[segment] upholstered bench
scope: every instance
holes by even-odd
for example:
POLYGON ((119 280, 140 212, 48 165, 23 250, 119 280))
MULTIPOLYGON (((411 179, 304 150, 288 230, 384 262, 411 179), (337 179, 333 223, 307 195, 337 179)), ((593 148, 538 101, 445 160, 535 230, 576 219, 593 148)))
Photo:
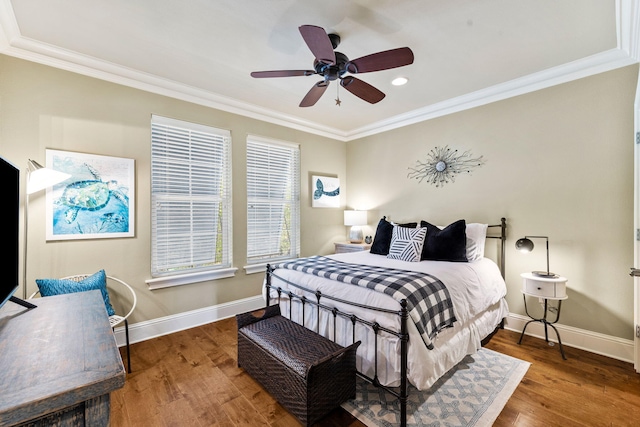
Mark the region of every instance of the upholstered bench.
POLYGON ((355 396, 356 369, 355 365, 356 351, 360 341, 346 347, 341 346, 322 336, 280 315, 280 310, 278 304, 266 308, 262 317, 256 317, 250 313, 238 314, 236 318, 238 325, 238 366, 243 368, 255 379, 284 407, 297 417, 303 425, 310 426, 345 401, 355 396))

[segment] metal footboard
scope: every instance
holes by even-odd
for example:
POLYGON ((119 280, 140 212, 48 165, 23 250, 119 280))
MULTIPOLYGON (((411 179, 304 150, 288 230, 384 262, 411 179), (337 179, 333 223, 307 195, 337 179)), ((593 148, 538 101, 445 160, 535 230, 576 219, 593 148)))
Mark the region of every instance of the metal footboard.
POLYGON ((409 317, 406 300, 400 301, 400 310, 392 310, 356 303, 325 295, 320 291, 314 291, 278 276, 273 273, 275 269, 267 264, 266 279, 266 305, 271 306, 271 288, 277 292, 279 305, 283 294, 287 295, 289 299, 289 319, 293 320, 293 306, 296 301, 301 305, 301 324, 305 327, 305 311, 308 305, 316 308, 316 332, 319 333, 321 309, 333 316, 333 338, 335 342, 337 335, 336 331, 338 316, 351 322, 352 328, 352 343, 357 342, 356 325, 359 324, 372 330, 374 335, 374 373, 373 378, 359 371, 357 375, 375 386, 383 389, 398 399, 401 413, 401 426, 406 427, 408 391, 408 343, 409 339, 407 323, 409 317), (398 337, 400 341, 400 387, 391 387, 381 384, 378 378, 378 338, 382 332, 398 337), (345 312, 324 302, 324 300, 333 301, 377 312, 394 314, 400 317, 400 330, 396 331, 382 326, 376 322, 367 321, 351 313, 345 312), (303 295, 301 296, 277 286, 272 285, 272 276, 292 287, 305 291, 315 296, 315 301, 303 295))

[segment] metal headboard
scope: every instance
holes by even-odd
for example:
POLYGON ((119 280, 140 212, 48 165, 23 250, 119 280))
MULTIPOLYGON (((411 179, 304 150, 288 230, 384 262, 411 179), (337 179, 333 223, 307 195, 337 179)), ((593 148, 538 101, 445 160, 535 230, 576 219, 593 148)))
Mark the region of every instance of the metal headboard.
POLYGON ((487 234, 487 238, 495 239, 499 239, 501 240, 500 244, 499 257, 498 263, 503 279, 505 278, 505 254, 506 232, 506 219, 502 216, 500 224, 488 225, 488 228, 500 228, 500 235, 493 235, 487 234))

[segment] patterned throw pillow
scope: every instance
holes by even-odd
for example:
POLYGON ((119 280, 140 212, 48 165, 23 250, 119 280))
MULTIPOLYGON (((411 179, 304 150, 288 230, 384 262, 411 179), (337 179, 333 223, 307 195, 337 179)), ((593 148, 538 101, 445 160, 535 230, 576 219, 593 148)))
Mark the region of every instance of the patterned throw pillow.
POLYGON ((420 261, 422 250, 427 232, 427 228, 410 228, 394 226, 390 248, 387 258, 392 259, 396 259, 411 262, 416 262, 420 261))
POLYGON ((393 224, 386 220, 386 215, 379 221, 373 242, 369 253, 383 255, 387 255, 389 252, 394 226, 398 226, 412 228, 417 228, 417 222, 402 224, 393 224))
POLYGON ((106 286, 106 274, 104 270, 101 270, 79 282, 67 279, 35 279, 40 291, 41 296, 45 297, 49 296, 94 290, 100 290, 103 298, 108 315, 111 316, 116 314, 110 302, 109 295, 106 286))

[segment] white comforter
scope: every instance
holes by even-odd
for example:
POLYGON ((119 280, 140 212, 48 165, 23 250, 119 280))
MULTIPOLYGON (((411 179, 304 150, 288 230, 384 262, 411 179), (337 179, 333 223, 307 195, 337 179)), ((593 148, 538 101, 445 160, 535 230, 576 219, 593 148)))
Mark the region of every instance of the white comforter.
MULTIPOLYGON (((440 332, 434 340, 435 349, 428 351, 413 322, 409 321, 409 357, 408 369, 410 382, 419 389, 426 389, 467 354, 475 353, 480 347, 480 342, 509 313, 504 297, 506 293, 506 285, 496 264, 487 258, 467 263, 432 261, 423 261, 415 263, 389 259, 384 256, 363 252, 354 252, 328 256, 348 263, 380 266, 398 269, 426 272, 441 280, 450 292, 457 321, 453 327, 440 332)), ((301 295, 305 292, 290 286, 276 277, 280 277, 314 291, 319 289, 323 294, 371 306, 399 310, 399 303, 389 296, 372 290, 286 269, 277 269, 271 283, 301 295)), ((378 378, 382 384, 394 386, 399 385, 400 378, 399 339, 383 333, 378 345, 378 378)), ((323 299, 324 304, 335 306, 341 310, 371 321, 375 320, 382 326, 399 331, 400 316, 376 312, 323 299)), ((358 370, 373 377, 375 358, 373 332, 360 326, 356 339, 364 341, 358 351, 358 370)), ((350 344, 352 339, 352 328, 350 322, 342 321, 338 323, 336 342, 345 345, 350 344)), ((333 321, 327 313, 322 313, 320 320, 320 333, 333 339, 333 321)), ((305 312, 305 326, 316 330, 315 310, 308 307, 305 312)), ((293 320, 302 323, 299 305, 294 305, 293 320)), ((283 298, 280 304, 284 315, 289 313, 288 299, 283 298)), ((277 295, 272 289, 272 298, 277 295)))

